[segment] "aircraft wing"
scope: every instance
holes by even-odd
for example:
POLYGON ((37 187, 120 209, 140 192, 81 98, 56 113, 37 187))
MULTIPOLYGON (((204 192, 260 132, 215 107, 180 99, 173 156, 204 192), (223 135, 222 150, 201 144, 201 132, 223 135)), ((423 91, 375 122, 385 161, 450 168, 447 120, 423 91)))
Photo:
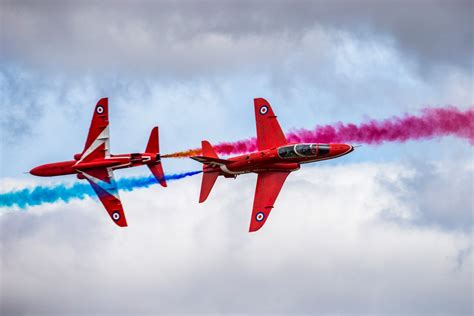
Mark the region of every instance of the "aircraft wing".
POLYGON ((126 227, 127 223, 123 209, 118 192, 116 183, 114 179, 112 169, 108 168, 96 168, 94 169, 89 169, 85 171, 79 171, 89 182, 113 221, 120 227, 126 227))
POLYGON ((109 149, 109 131, 108 108, 108 98, 102 98, 97 102, 92 119, 84 149, 78 162, 78 163, 90 161, 97 158, 102 158, 110 156, 109 149))
POLYGON ((270 171, 266 172, 260 172, 258 175, 251 220, 250 225, 249 232, 253 232, 259 230, 265 223, 268 217, 278 195, 286 179, 290 172, 285 172, 270 171))
POLYGON ((257 146, 258 150, 264 150, 279 147, 287 144, 288 143, 284 134, 278 122, 277 118, 272 109, 269 102, 262 98, 255 98, 254 101, 257 135, 257 146))

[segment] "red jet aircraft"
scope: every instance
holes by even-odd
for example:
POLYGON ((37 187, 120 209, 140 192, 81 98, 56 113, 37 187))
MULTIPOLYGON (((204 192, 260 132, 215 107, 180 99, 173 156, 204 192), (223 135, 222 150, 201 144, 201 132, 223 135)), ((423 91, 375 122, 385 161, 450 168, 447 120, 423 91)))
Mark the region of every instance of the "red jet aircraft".
POLYGON ((30 171, 31 175, 47 177, 72 174, 76 174, 78 179, 84 179, 88 180, 112 219, 118 226, 126 227, 127 223, 118 192, 116 183, 113 176, 113 170, 138 166, 147 165, 157 180, 163 187, 167 186, 165 180, 160 157, 159 150, 158 127, 153 128, 146 148, 145 153, 136 153, 116 155, 111 155, 109 151, 109 132, 108 109, 108 98, 103 98, 98 101, 95 108, 89 132, 83 152, 74 155, 74 160, 52 163, 39 166, 30 171))
POLYGON ((234 178, 238 175, 252 172, 258 175, 249 232, 258 231, 265 223, 285 180, 290 173, 299 169, 301 164, 336 158, 348 154, 354 150, 353 146, 346 144, 324 144, 316 143, 312 144, 300 143, 296 144, 288 142, 269 103, 264 98, 256 98, 254 102, 256 121, 258 151, 226 159, 220 159, 211 145, 208 141, 202 141, 202 155, 191 157, 193 159, 204 164, 203 169, 203 175, 199 203, 204 202, 212 189, 218 176, 221 175, 227 178, 234 178))

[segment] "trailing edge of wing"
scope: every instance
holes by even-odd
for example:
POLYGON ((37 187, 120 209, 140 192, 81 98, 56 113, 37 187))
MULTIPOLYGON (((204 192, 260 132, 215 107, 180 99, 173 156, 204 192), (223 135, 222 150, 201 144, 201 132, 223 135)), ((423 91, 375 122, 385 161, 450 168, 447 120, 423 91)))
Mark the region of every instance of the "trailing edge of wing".
POLYGON ((284 183, 290 172, 275 172, 262 172, 258 174, 254 202, 250 224, 249 232, 253 232, 259 230, 265 223, 284 183))

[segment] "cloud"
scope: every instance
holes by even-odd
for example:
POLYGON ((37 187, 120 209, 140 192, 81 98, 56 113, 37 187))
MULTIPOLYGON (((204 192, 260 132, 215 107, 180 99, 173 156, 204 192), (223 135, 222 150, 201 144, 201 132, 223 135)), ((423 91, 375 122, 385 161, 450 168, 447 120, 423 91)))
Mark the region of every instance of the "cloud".
POLYGON ((419 162, 415 163, 416 174, 406 183, 407 195, 411 195, 413 200, 419 201, 414 212, 414 218, 411 219, 411 223, 422 226, 430 225, 449 230, 458 230, 468 232, 472 232, 474 223, 473 218, 474 205, 472 199, 468 198, 473 189, 474 169, 472 162, 464 163, 456 159, 453 161, 419 162))
POLYGON ((90 116, 90 107, 101 97, 109 95, 113 109, 118 116, 112 117, 113 141, 113 150, 129 151, 145 138, 153 125, 162 125, 164 144, 171 144, 169 152, 197 146, 202 138, 219 135, 213 142, 234 140, 255 135, 250 103, 254 97, 266 97, 276 108, 282 124, 287 128, 311 128, 315 125, 340 121, 357 123, 367 116, 378 119, 413 111, 423 106, 444 106, 449 104, 465 108, 472 105, 472 75, 469 67, 457 67, 469 61, 461 56, 451 57, 444 50, 465 54, 472 43, 468 10, 463 9, 463 2, 410 3, 410 11, 389 3, 377 5, 370 2, 336 4, 275 2, 270 7, 263 2, 240 5, 232 2, 214 3, 207 2, 179 4, 146 2, 133 7, 126 1, 112 6, 95 3, 56 2, 37 4, 30 2, 3 2, 1 13, 2 32, 3 53, 0 85, 3 93, 1 127, 3 151, 31 160, 27 153, 32 150, 38 153, 34 162, 23 161, 20 170, 2 169, 8 175, 28 170, 32 165, 52 159, 69 159, 83 143, 90 116), (432 66, 429 75, 419 72, 417 60, 432 66), (428 17, 420 28, 417 11, 422 9, 428 17), (48 153, 29 146, 33 143, 49 149, 48 153), (451 36, 438 37, 441 28, 451 36), (429 52, 443 54, 443 58, 430 56, 429 52), (423 45, 437 45, 436 49, 425 49, 423 45))
MULTIPOLYGON (((61 314, 118 314, 224 313, 235 312, 253 314, 274 313, 293 314, 434 314, 467 315, 471 313, 472 242, 469 234, 458 230, 444 230, 432 225, 407 225, 381 216, 388 210, 407 220, 415 219, 421 206, 425 206, 426 195, 413 196, 411 182, 418 177, 414 168, 400 163, 384 164, 342 164, 322 163, 316 168, 304 168, 290 176, 268 221, 261 231, 253 234, 247 233, 255 181, 253 176, 243 176, 235 180, 219 179, 208 201, 202 205, 197 203, 200 178, 191 178, 175 183, 167 189, 156 187, 123 193, 122 198, 130 226, 126 229, 119 229, 112 224, 96 200, 88 199, 33 208, 26 212, 10 213, 1 215, 2 291, 2 312, 8 315, 34 313, 61 314)), ((431 199, 453 198, 441 185, 431 199)), ((450 213, 449 205, 442 211, 450 213)))
MULTIPOLYGON (((115 2, 113 6, 104 3, 84 2, 52 2, 48 3, 20 2, 2 2, 2 29, 10 31, 2 33, 3 55, 7 60, 62 71, 66 70, 108 72, 120 69, 159 76, 192 76, 210 72, 234 72, 243 69, 251 69, 265 62, 277 67, 281 58, 299 49, 308 34, 321 31, 331 33, 344 32, 356 37, 388 40, 409 59, 425 68, 429 68, 444 65, 468 69, 472 67, 472 46, 474 39, 471 15, 473 7, 472 1, 412 1, 403 5, 393 2, 374 3, 373 1, 301 2, 296 5, 289 1, 274 1, 270 4, 265 1, 244 3, 231 1, 207 2, 115 2), (420 11, 425 18, 420 19, 420 11)), ((319 52, 325 49, 321 44, 319 52)))
MULTIPOLYGON (((337 164, 329 162, 291 174, 266 226, 256 234, 247 233, 255 180, 251 175, 234 181, 219 180, 207 203, 198 205, 200 178, 188 179, 164 189, 158 187, 121 193, 130 227, 123 231, 113 225, 96 199, 50 204, 0 215, 1 293, 1 314, 73 314, 219 313, 404 314, 472 314, 472 177, 471 149, 462 142, 449 138, 400 146, 366 147, 337 164)), ((1 105, 1 190, 27 185, 57 183, 55 179, 20 178, 19 174, 37 164, 69 158, 82 148, 90 120, 91 108, 100 97, 110 96, 112 152, 143 151, 150 128, 160 125, 162 151, 167 153, 198 145, 205 137, 213 143, 255 136, 252 97, 265 97, 273 104, 283 129, 312 127, 337 121, 358 123, 366 117, 380 119, 429 106, 472 106, 472 1, 424 1, 404 3, 344 2, 232 2, 163 2, 121 3, 3 1, 0 5, 2 64, 0 71, 1 105)), ((165 172, 194 169, 193 161, 164 161, 165 172)), ((117 172, 118 177, 146 171, 135 170, 117 172)))
MULTIPOLYGON (((91 108, 101 96, 110 97, 112 152, 117 153, 143 150, 150 130, 155 124, 160 126, 163 152, 172 152, 198 146, 201 140, 207 138, 212 142, 230 141, 255 136, 252 102, 253 97, 266 97, 273 106, 285 131, 294 128, 312 128, 317 124, 332 124, 337 121, 357 123, 367 118, 382 119, 407 112, 416 114, 419 108, 427 106, 443 106, 451 104, 461 108, 472 106, 472 78, 458 72, 449 72, 448 76, 441 74, 428 79, 417 76, 409 66, 391 48, 379 43, 369 44, 380 53, 374 57, 371 49, 364 48, 365 44, 354 39, 344 37, 342 42, 335 46, 329 45, 331 54, 326 55, 324 65, 310 74, 306 69, 317 66, 306 63, 304 55, 288 59, 287 65, 278 72, 251 73, 212 77, 207 79, 178 81, 146 78, 115 77, 111 75, 97 76, 73 76, 45 74, 40 71, 13 66, 5 67, 0 74, 2 89, 5 93, 1 105, 3 113, 1 120, 2 148, 5 153, 17 156, 17 168, 4 168, 5 175, 19 174, 38 164, 59 159, 68 159, 81 149, 90 123, 91 108), (286 76, 292 70, 300 74, 293 80, 286 76), (378 66, 370 68, 374 62, 378 66)), ((313 49, 309 43, 304 49, 307 55, 313 49)))

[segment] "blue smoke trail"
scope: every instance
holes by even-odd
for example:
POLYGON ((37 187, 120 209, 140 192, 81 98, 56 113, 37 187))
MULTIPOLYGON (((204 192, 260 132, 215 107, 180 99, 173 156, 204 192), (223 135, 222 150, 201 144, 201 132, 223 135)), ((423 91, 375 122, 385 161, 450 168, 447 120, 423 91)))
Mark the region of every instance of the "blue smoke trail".
MULTIPOLYGON (((82 199, 87 196, 97 196, 88 183, 81 183, 77 182, 71 186, 67 186, 63 184, 52 186, 37 186, 37 187, 3 193, 0 194, 0 207, 6 207, 17 206, 21 208, 25 208, 29 206, 36 206, 45 203, 53 203, 61 200, 62 201, 67 202, 72 199, 82 199)), ((157 180, 152 176, 146 177, 139 177, 123 178, 116 181, 119 190, 131 191, 137 188, 145 188, 157 183, 157 180)), ((194 171, 176 174, 165 175, 165 179, 168 181, 176 180, 195 175, 200 173, 203 171, 194 171)))

